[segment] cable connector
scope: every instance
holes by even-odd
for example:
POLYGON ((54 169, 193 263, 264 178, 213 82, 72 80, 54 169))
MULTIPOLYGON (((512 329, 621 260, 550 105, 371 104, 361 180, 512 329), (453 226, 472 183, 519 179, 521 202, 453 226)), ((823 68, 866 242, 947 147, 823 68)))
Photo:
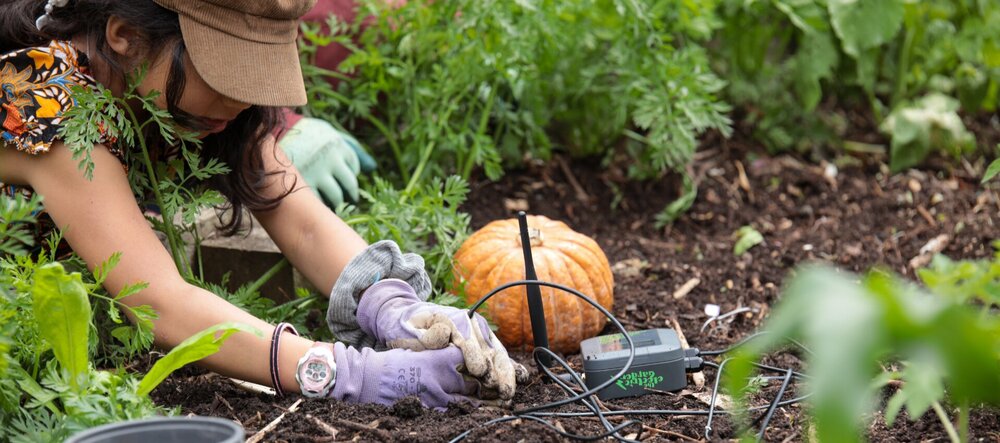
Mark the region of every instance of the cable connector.
POLYGON ((695 356, 690 357, 684 357, 685 368, 686 372, 697 372, 701 370, 705 360, 701 357, 695 356))

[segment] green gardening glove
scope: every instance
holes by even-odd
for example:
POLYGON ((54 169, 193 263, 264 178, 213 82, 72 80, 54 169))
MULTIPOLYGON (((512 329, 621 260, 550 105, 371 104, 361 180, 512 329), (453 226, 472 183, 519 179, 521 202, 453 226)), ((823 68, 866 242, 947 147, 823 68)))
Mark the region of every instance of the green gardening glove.
POLYGON ((278 144, 304 178, 308 186, 332 207, 340 205, 345 200, 358 201, 359 195, 357 175, 362 172, 372 172, 375 168, 375 162, 352 136, 338 130, 324 120, 305 117, 298 122, 279 140, 278 144))

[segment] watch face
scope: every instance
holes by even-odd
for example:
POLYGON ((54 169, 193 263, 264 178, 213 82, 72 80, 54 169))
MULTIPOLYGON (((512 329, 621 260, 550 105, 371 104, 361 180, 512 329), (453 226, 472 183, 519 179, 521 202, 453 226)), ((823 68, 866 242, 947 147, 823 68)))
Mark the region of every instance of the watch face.
POLYGON ((299 362, 298 370, 296 372, 296 378, 300 385, 303 395, 310 397, 319 397, 327 395, 332 387, 336 374, 336 367, 332 353, 328 350, 324 348, 312 348, 307 353, 299 362))
POLYGON ((329 366, 324 362, 320 360, 312 360, 307 363, 304 370, 306 379, 315 383, 323 383, 329 378, 330 372, 329 366))

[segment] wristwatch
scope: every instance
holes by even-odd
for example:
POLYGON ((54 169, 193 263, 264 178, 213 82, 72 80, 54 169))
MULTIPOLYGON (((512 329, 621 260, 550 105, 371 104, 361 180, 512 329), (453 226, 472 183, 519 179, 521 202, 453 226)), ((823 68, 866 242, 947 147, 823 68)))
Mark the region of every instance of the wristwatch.
POLYGON ((309 349, 299 361, 296 373, 296 380, 300 386, 301 392, 304 396, 314 398, 327 396, 334 386, 336 377, 336 365, 333 353, 329 346, 318 343, 309 349))

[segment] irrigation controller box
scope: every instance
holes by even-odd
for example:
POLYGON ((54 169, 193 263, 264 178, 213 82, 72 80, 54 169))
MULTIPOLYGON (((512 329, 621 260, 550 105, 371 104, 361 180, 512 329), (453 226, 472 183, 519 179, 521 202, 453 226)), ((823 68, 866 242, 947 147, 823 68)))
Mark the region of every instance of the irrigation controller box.
MULTIPOLYGON (((686 372, 685 353, 674 330, 662 328, 630 332, 635 349, 635 356, 629 371, 624 374, 616 382, 596 393, 603 400, 616 398, 642 395, 650 393, 647 388, 663 391, 674 391, 684 388, 686 384, 686 372)), ((585 382, 588 388, 593 388, 607 381, 620 371, 627 361, 629 353, 628 344, 622 333, 591 338, 581 342, 581 351, 585 376, 585 382)))

